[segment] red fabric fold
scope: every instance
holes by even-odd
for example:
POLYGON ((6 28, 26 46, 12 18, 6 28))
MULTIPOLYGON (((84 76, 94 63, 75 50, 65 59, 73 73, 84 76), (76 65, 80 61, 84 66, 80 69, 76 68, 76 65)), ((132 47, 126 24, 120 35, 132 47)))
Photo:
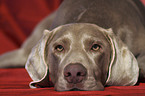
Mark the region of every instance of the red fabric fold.
POLYGON ((20 47, 21 45, 31 33, 34 28, 38 22, 40 22, 44 17, 48 15, 52 12, 57 9, 60 4, 62 0, 1 0, 0 3, 0 45, 1 43, 0 50, 0 54, 5 53, 5 52, 13 50, 20 47))
POLYGON ((118 95, 123 96, 127 95, 134 96, 136 95, 141 96, 145 96, 145 83, 139 83, 139 85, 133 86, 115 86, 105 87, 105 90, 103 91, 74 91, 58 92, 54 90, 54 87, 46 88, 42 88, 30 89, 29 86, 30 81, 32 81, 28 74, 24 68, 17 68, 13 69, 0 69, 0 96, 33 96, 52 96, 78 96, 99 95, 118 95))

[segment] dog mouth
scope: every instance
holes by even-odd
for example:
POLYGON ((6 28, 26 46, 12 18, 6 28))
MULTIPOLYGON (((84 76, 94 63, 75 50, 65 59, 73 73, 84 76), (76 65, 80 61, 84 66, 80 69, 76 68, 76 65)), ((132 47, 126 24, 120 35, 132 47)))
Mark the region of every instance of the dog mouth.
POLYGON ((67 90, 70 91, 86 91, 84 89, 84 85, 81 83, 77 84, 67 84, 67 90))
POLYGON ((87 84, 88 85, 84 84, 84 82, 78 84, 63 84, 63 85, 58 85, 59 86, 55 85, 55 89, 56 91, 60 91, 61 93, 62 91, 94 91, 94 90, 103 91, 104 90, 104 86, 102 84, 101 85, 100 84, 95 84, 95 83, 92 85, 92 83, 91 84, 89 83, 89 84, 87 84), (64 85, 65 85, 65 86, 64 85), (86 85, 86 86, 85 85, 86 85))
POLYGON ((86 91, 78 88, 77 88, 73 88, 68 91, 86 91))

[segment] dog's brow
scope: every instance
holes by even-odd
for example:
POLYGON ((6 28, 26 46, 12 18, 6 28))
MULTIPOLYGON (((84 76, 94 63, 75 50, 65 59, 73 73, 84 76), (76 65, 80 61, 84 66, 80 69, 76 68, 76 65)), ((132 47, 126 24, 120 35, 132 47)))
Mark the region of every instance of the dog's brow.
POLYGON ((101 40, 94 36, 88 35, 89 34, 84 34, 83 36, 82 43, 87 40, 98 41, 102 42, 101 41, 101 40))
POLYGON ((69 34, 66 34, 57 39, 56 42, 62 41, 66 39, 71 40, 72 36, 71 33, 67 33, 69 34))

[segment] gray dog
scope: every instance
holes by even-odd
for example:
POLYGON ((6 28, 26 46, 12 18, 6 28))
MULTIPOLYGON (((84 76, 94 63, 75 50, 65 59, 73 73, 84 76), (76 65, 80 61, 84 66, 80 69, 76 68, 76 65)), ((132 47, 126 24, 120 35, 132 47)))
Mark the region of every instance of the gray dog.
POLYGON ((145 78, 145 16, 145 12, 144 7, 139 0, 65 0, 61 5, 56 12, 44 19, 36 28, 33 33, 26 41, 21 48, 15 51, 5 54, 0 57, 0 67, 14 67, 23 66, 26 62, 26 69, 33 80, 30 84, 30 88, 45 87, 49 87, 50 83, 50 78, 54 85, 55 90, 59 91, 76 90, 104 90, 104 86, 108 85, 113 86, 128 86, 135 85, 139 77, 139 73, 141 78, 145 78), (43 30, 48 28, 50 30, 43 30))

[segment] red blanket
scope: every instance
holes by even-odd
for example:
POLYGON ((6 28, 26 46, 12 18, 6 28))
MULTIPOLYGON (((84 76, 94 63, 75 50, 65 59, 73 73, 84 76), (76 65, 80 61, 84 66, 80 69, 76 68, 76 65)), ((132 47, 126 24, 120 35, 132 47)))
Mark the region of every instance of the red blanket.
MULTIPOLYGON (((40 20, 49 14, 57 8, 61 2, 61 0, 0 0, 0 54, 13 50, 20 47, 20 46, 28 36, 29 36, 33 29, 40 20)), ((28 74, 24 68, 17 68, 13 69, 0 69, 0 96, 7 96, 5 95, 13 96, 15 95, 20 96, 27 95, 25 96, 41 95, 39 96, 47 95, 52 96, 56 95, 60 96, 77 95, 127 95, 134 95, 145 96, 145 80, 142 81, 144 82, 139 82, 138 85, 134 86, 115 86, 107 87, 106 86, 105 91, 81 91, 73 92, 75 91, 61 92, 56 92, 53 87, 51 88, 46 88, 30 89, 29 87, 29 83, 31 80, 28 74)), ((144 4, 145 0, 141 0, 143 1, 144 4)))
POLYGON ((20 96, 24 96, 22 95, 29 96, 34 96, 38 95, 43 96, 43 95, 47 96, 61 96, 80 95, 99 95, 129 95, 133 96, 134 95, 143 96, 143 95, 145 96, 145 83, 139 83, 139 85, 133 86, 117 86, 105 87, 105 91, 74 91, 58 92, 54 91, 54 89, 53 87, 49 88, 44 88, 30 89, 28 85, 31 80, 28 74, 24 68, 18 68, 14 69, 0 69, 0 96, 7 96, 5 95, 13 96, 15 95, 20 96))

